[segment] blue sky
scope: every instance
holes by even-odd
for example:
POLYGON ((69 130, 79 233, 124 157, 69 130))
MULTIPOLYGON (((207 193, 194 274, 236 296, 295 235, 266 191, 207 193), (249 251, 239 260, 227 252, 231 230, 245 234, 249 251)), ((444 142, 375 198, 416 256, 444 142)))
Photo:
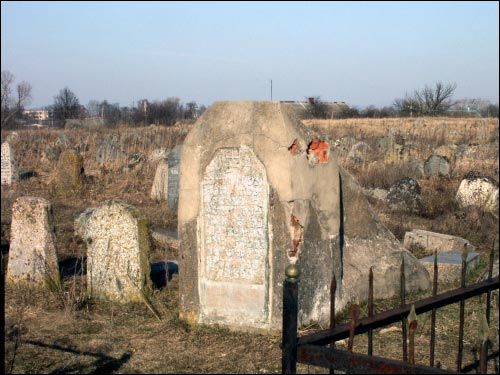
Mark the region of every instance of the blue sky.
POLYGON ((12 71, 17 81, 26 80, 34 87, 31 108, 51 104, 54 96, 66 85, 86 104, 93 99, 129 105, 142 98, 153 100, 176 96, 183 102, 194 101, 207 105, 217 100, 265 100, 270 98, 270 79, 273 79, 273 100, 302 100, 308 96, 320 96, 325 100, 342 100, 358 107, 391 105, 394 99, 423 86, 440 81, 457 83, 455 98, 475 97, 498 103, 499 81, 499 7, 497 2, 390 3, 312 2, 236 2, 173 2, 6 2, 1 4, 1 69, 12 71))

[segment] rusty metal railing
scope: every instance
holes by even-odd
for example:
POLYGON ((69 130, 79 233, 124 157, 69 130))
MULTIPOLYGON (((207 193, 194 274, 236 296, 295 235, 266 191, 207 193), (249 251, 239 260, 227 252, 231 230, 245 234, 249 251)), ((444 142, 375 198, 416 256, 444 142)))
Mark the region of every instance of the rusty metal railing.
POLYGON ((483 373, 487 373, 487 362, 492 359, 497 360, 499 356, 498 350, 488 354, 491 344, 488 338, 488 326, 490 322, 491 300, 491 292, 500 287, 499 277, 492 278, 494 255, 494 245, 490 254, 487 280, 466 286, 467 253, 465 248, 462 257, 461 281, 459 288, 437 294, 438 275, 437 254, 434 252, 434 264, 432 296, 422 299, 411 304, 406 304, 404 266, 404 257, 401 266, 400 307, 374 314, 373 289, 373 269, 369 270, 368 305, 368 316, 359 319, 359 305, 351 304, 349 311, 349 322, 338 324, 335 317, 336 278, 333 274, 331 285, 330 328, 300 337, 298 337, 297 328, 299 269, 296 265, 288 266, 285 272, 287 277, 284 283, 283 304, 282 369, 283 373, 296 373, 296 362, 328 368, 333 375, 335 369, 351 373, 454 373, 447 370, 443 370, 439 361, 435 362, 435 349, 436 309, 459 302, 459 339, 455 373, 469 372, 475 369, 483 373), (466 299, 487 294, 485 313, 480 330, 481 342, 479 359, 463 367, 464 308, 466 299), (373 330, 398 322, 402 322, 402 351, 403 361, 373 355, 373 330), (430 351, 429 366, 415 364, 415 334, 417 326, 417 314, 420 314, 431 311, 430 351), (355 336, 368 332, 368 354, 352 353, 355 336), (348 339, 347 350, 335 349, 335 341, 348 339))

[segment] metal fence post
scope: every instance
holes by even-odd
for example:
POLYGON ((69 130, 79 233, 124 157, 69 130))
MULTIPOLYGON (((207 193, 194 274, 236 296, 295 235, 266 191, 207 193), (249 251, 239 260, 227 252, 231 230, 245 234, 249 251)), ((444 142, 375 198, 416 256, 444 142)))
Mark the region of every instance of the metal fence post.
POLYGON ((296 374, 297 352, 297 339, 298 317, 298 281, 300 273, 300 268, 296 265, 290 265, 286 267, 285 272, 286 278, 284 282, 283 295, 283 316, 282 339, 282 373, 287 374, 296 374))

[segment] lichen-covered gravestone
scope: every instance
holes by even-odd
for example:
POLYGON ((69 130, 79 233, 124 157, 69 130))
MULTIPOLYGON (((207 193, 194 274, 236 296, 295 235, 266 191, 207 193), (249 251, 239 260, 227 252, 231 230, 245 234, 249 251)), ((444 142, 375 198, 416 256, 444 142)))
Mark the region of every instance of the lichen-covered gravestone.
POLYGON ((94 210, 87 219, 84 230, 84 239, 87 244, 87 292, 92 297, 103 298, 121 302, 140 301, 151 291, 151 282, 149 276, 149 257, 150 245, 148 223, 136 208, 118 200, 110 200, 94 210))
POLYGON ((282 314, 282 283, 285 277, 284 270, 288 264, 297 263, 301 269, 299 292, 299 325, 315 322, 325 323, 329 321, 330 282, 333 272, 337 277, 337 308, 341 309, 351 300, 366 298, 369 267, 374 266, 376 296, 390 296, 398 293, 399 267, 403 256, 406 262, 408 291, 429 287, 429 277, 423 266, 397 243, 397 239, 372 215, 362 190, 351 176, 338 167, 337 158, 328 141, 311 132, 295 116, 291 108, 279 102, 216 102, 198 120, 186 138, 182 148, 178 216, 178 228, 180 243, 179 277, 180 299, 180 316, 192 323, 216 323, 239 329, 280 329, 282 314))
POLYGON ((405 212, 417 212, 422 208, 421 190, 420 186, 416 180, 412 178, 406 177, 396 182, 389 190, 387 197, 387 201, 391 210, 405 212))
POLYGON ((19 197, 13 204, 11 231, 11 239, 7 275, 7 281, 15 283, 25 283, 29 285, 46 286, 57 286, 59 282, 59 272, 55 244, 55 239, 51 206, 47 199, 32 197, 19 197))
POLYGON ((152 187, 150 195, 151 199, 158 201, 166 201, 168 197, 168 176, 169 172, 167 160, 160 160, 157 166, 152 187))
POLYGON ((461 182, 456 195, 456 199, 460 207, 466 207, 472 205, 479 206, 482 210, 490 212, 498 216, 499 204, 499 188, 498 183, 491 178, 481 175, 479 172, 471 171, 466 174, 461 182))
POLYGON ((169 154, 168 159, 168 182, 167 187, 168 191, 167 202, 168 206, 172 209, 176 209, 178 205, 179 195, 179 176, 181 156, 182 145, 176 145, 169 154))
POLYGON ((8 142, 3 142, 1 148, 1 185, 10 185, 18 180, 18 174, 17 167, 14 156, 12 148, 8 142))
POLYGON ((71 190, 75 191, 82 188, 84 180, 83 158, 78 152, 72 149, 67 149, 60 154, 56 173, 56 183, 59 188, 64 191, 71 190))

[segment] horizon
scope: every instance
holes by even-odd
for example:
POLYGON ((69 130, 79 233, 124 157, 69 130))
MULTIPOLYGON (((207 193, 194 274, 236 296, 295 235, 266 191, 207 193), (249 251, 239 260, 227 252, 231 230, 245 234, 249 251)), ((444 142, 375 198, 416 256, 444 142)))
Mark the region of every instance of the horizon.
POLYGON ((54 98, 65 86, 74 92, 83 106, 93 99, 128 106, 143 98, 152 101, 176 97, 183 103, 193 101, 205 107, 222 100, 270 100, 270 80, 273 84, 273 101, 302 101, 315 95, 328 102, 339 101, 358 108, 391 106, 395 99, 439 81, 458 84, 453 99, 478 98, 497 104, 499 88, 499 27, 497 2, 437 3, 284 3, 196 3, 186 2, 164 3, 136 3, 2 2, 1 23, 1 66, 15 75, 15 82, 26 81, 33 86, 32 100, 27 109, 43 108, 52 104, 54 98))

